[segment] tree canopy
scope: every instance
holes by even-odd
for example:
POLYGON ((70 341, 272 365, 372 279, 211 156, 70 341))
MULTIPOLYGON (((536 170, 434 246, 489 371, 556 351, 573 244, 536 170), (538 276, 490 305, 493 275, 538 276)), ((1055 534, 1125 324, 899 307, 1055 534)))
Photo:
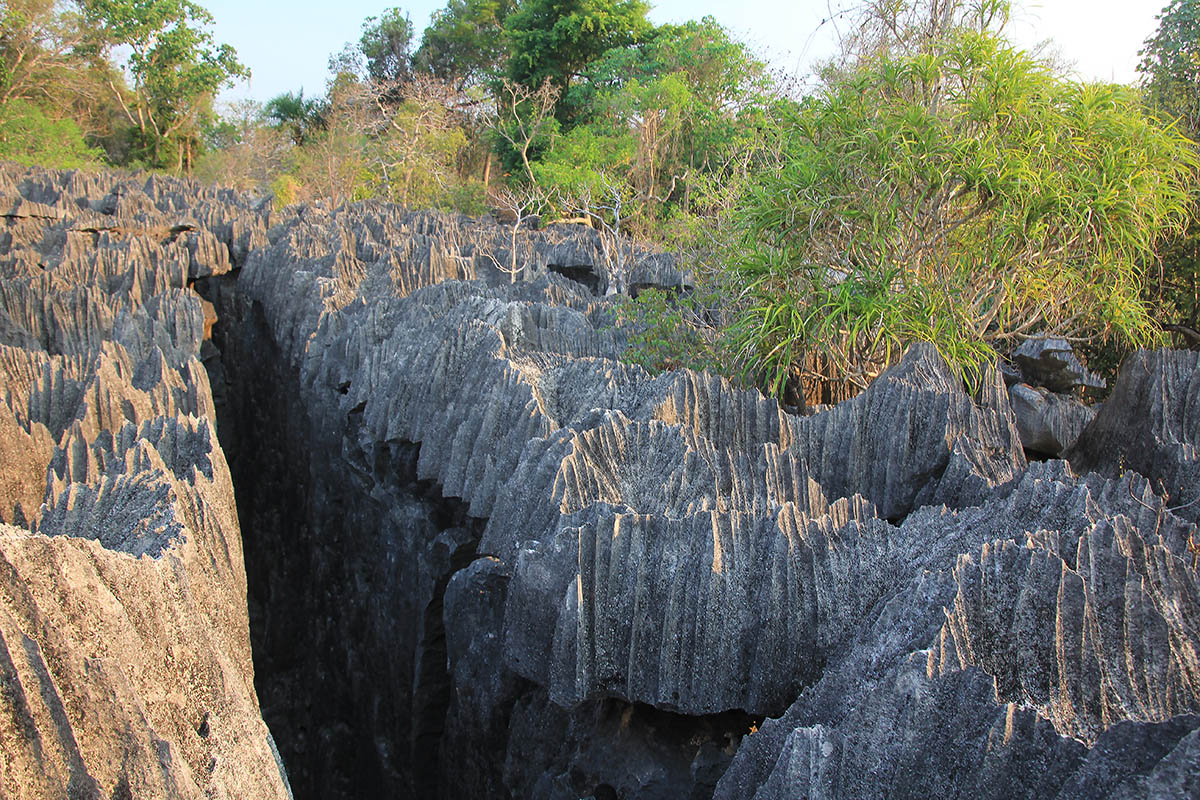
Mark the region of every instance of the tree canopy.
MULTIPOLYGON (((1194 0, 1172 0, 1158 15, 1158 28, 1142 47, 1139 69, 1147 103, 1194 140, 1200 137, 1200 4, 1194 0)), ((1200 197, 1194 197, 1192 219, 1186 231, 1171 238, 1162 250, 1156 273, 1151 275, 1146 294, 1156 305, 1168 328, 1177 336, 1176 341, 1194 346, 1200 345, 1200 226, 1195 209, 1200 209, 1200 197)))
POLYGON ((390 8, 377 17, 370 17, 364 22, 359 47, 365 58, 367 76, 377 82, 406 82, 411 76, 411 65, 414 30, 408 15, 399 8, 390 8))
POLYGON ((507 58, 507 42, 503 29, 508 16, 516 6, 515 0, 451 0, 444 9, 434 12, 430 26, 426 28, 414 59, 420 69, 440 79, 447 80, 459 87, 490 82, 503 74, 507 58))
POLYGON ((189 0, 82 0, 87 20, 104 34, 106 48, 128 47, 127 70, 133 84, 127 89, 113 81, 108 83, 137 133, 142 156, 153 166, 164 166, 174 144, 176 168, 182 170, 211 111, 212 100, 218 90, 249 73, 229 45, 217 44, 208 30, 213 18, 205 9, 189 0))
POLYGON ((1159 26, 1141 49, 1139 69, 1148 98, 1153 105, 1179 117, 1185 130, 1194 135, 1200 128, 1200 3, 1195 0, 1172 0, 1158 15, 1159 26))
MULTIPOLYGON (((505 32, 509 45, 508 77, 527 87, 535 88, 548 81, 558 90, 560 98, 565 98, 573 81, 581 77, 585 67, 607 51, 635 44, 649 34, 653 26, 646 17, 650 6, 641 0, 524 0, 506 20, 505 32)), ((561 123, 569 123, 579 110, 560 100, 557 115, 561 123)))

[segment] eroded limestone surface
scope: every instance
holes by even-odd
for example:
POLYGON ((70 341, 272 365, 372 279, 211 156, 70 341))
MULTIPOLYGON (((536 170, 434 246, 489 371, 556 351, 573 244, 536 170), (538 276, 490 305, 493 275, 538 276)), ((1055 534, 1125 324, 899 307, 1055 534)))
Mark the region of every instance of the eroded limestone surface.
MULTIPOLYGON (((243 534, 258 693, 299 797, 745 798, 1194 796, 1200 788, 1196 460, 1195 354, 1155 352, 1135 357, 1065 460, 1028 465, 999 373, 970 395, 932 348, 916 347, 859 397, 805 418, 714 376, 683 371, 654 376, 620 360, 610 289, 687 285, 670 257, 631 249, 620 254, 592 231, 551 227, 518 236, 519 276, 508 275, 510 231, 493 223, 368 203, 266 212, 237 197, 170 182, 117 180, 39 173, 14 205, 7 269, 35 284, 41 263, 72 244, 71 224, 96 228, 76 251, 91 264, 93 289, 8 289, 0 322, 9 414, 0 414, 5 454, 22 467, 0 471, 0 495, 25 541, 90 548, 132 565, 184 564, 162 582, 191 604, 159 610, 198 625, 215 624, 197 589, 241 576, 226 459, 234 477, 243 534), (108 208, 159 232, 133 237, 99 230, 108 208), (184 558, 217 540, 224 546, 204 565, 184 558), (212 303, 208 322, 189 285, 212 303)), ((10 584, 36 583, 37 569, 21 568, 10 584)), ((166 714, 195 715, 187 699, 166 714)))
POLYGON ((36 173, 0 166, 0 324, 0 781, 0 795, 23 798, 266 798, 291 796, 274 745, 260 715, 253 682, 242 547, 230 474, 217 440, 208 376, 198 359, 204 330, 200 299, 186 288, 191 277, 230 269, 229 245, 262 233, 257 216, 238 198, 179 184, 74 174, 36 173), (213 246, 214 229, 224 231, 225 241, 213 246))

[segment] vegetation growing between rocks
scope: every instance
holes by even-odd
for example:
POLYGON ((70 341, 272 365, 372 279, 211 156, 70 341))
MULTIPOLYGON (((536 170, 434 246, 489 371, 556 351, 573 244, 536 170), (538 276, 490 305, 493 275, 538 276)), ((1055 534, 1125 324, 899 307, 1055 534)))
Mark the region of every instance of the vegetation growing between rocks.
POLYGON ((876 58, 790 111, 783 124, 791 132, 779 163, 761 171, 734 217, 744 235, 727 258, 740 280, 746 304, 731 329, 742 362, 766 371, 771 391, 778 393, 799 368, 804 378, 820 377, 804 366, 807 357, 832 365, 843 380, 863 387, 911 341, 930 341, 969 377, 1027 335, 1047 334, 1077 339, 1113 337, 1138 345, 1157 339, 1152 314, 1138 294, 1158 237, 1185 226, 1189 183, 1198 163, 1186 139, 1142 111, 1134 92, 1120 87, 1074 84, 991 35, 963 32, 933 52, 876 58))
POLYGON ((0 157, 49 166, 117 165, 160 169, 273 195, 277 205, 327 198, 335 204, 377 197, 411 206, 499 216, 519 229, 549 218, 585 220, 613 242, 634 236, 683 254, 691 279, 684 292, 649 291, 621 302, 620 316, 632 330, 630 358, 653 369, 687 366, 719 370, 791 401, 847 396, 864 386, 913 341, 931 341, 967 378, 1030 335, 1064 335, 1103 358, 1174 333, 1177 343, 1200 346, 1195 172, 1197 8, 1196 0, 1171 0, 1143 53, 1141 88, 1082 84, 1007 43, 1002 32, 1011 10, 1006 0, 915 0, 865 4, 836 58, 821 69, 816 92, 796 92, 712 18, 656 27, 642 1, 450 0, 420 36, 403 8, 386 8, 363 21, 361 37, 329 58, 331 79, 323 96, 286 92, 263 104, 243 103, 214 114, 214 94, 248 72, 230 48, 213 40, 209 12, 189 0, 10 0, 0 23, 0 157))

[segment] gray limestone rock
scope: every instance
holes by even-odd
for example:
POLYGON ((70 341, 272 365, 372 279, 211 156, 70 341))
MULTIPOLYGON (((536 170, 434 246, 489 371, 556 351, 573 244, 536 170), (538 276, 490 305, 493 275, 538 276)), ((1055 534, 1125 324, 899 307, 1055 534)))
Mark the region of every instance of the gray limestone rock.
MULTIPOLYGON (((518 796, 556 797, 595 791, 631 796, 658 791, 583 755, 607 736, 598 708, 651 709, 699 724, 719 713, 785 716, 742 741, 718 794, 725 797, 925 793, 1042 796, 1091 769, 1134 774, 1094 749, 1122 719, 1151 731, 1196 710, 1190 650, 1195 623, 1171 620, 1168 607, 1193 620, 1194 576, 1182 572, 1191 524, 1168 513, 1144 479, 1078 478, 1059 463, 1027 468, 1007 393, 998 373, 970 396, 932 349, 917 347, 862 395, 807 418, 791 418, 773 403, 711 376, 680 372, 653 377, 618 361, 621 333, 598 328, 607 315, 588 287, 554 277, 508 284, 463 281, 473 228, 366 205, 299 216, 274 235, 273 253, 249 259, 241 284, 296 376, 302 403, 318 419, 355 418, 354 448, 392 440, 420 443, 415 472, 485 521, 477 551, 487 564, 452 577, 445 598, 449 669, 455 689, 444 747, 471 754, 473 768, 463 785, 503 787, 518 796), (1075 627, 1088 646, 1074 653, 1056 650, 1055 618, 1075 627), (438 229, 442 246, 386 252, 381 231, 416 243, 438 229), (508 741, 503 776, 480 753, 508 741), (483 615, 467 586, 504 605, 483 615), (1147 631, 1137 650, 1118 618, 1147 631), (1015 765, 1027 760, 1056 765, 1025 775, 1015 765), (1133 590, 1160 574, 1172 576, 1157 589, 1133 590), (1097 599, 1072 605, 1078 585, 1097 599), (1106 615, 1117 597, 1129 606, 1114 618, 1106 615), (1136 676, 1153 674, 1153 692, 1138 686, 1136 676), (557 732, 549 738, 530 735, 539 723, 557 732)), ((583 269, 583 244, 537 252, 529 261, 583 269)), ((1142 766, 1165 757, 1163 747, 1141 751, 1142 766)), ((687 794, 694 785, 677 776, 670 791, 687 794)))
POLYGON ((1110 397, 1065 456, 1078 471, 1096 471, 1108 475, 1118 475, 1127 470, 1134 470, 1151 479, 1157 491, 1169 497, 1168 505, 1178 514, 1194 522, 1200 520, 1200 460, 1196 457, 1200 442, 1200 353, 1189 351, 1137 351, 1123 364, 1110 397))
MULTIPOLYGON (((497 223, 372 203, 301 205, 271 215, 249 198, 180 181, 29 171, 2 166, 0 181, 0 493, 0 673, 9 687, 0 734, 19 796, 283 796, 289 791, 262 716, 272 725, 300 797, 465 796, 549 798, 1169 797, 1194 795, 1200 762, 1200 591, 1197 584, 1195 354, 1139 353, 1063 461, 1026 464, 1023 447, 1056 455, 1074 439, 1087 414, 1045 393, 1006 388, 997 369, 970 394, 932 347, 917 345, 859 396, 802 418, 717 376, 680 370, 655 376, 620 360, 626 339, 608 294, 691 283, 674 259, 571 225, 514 231, 497 223)), ((1023 348, 1017 366, 1060 392, 1090 380, 1058 342, 1023 348)))
POLYGON ((145 191, 115 176, 23 171, 4 164, 0 169, 0 205, 11 207, 0 243, 0 305, 5 310, 0 357, 0 522, 0 574, 0 762, 0 795, 22 798, 102 797, 265 798, 291 797, 271 734, 262 720, 253 683, 242 544, 230 475, 213 429, 215 422, 207 377, 198 360, 202 319, 198 297, 186 290, 187 257, 161 230, 175 213, 163 208, 170 196, 191 207, 205 204, 198 187, 160 181, 145 191), (141 196, 136 211, 123 201, 141 196), (102 219, 120 214, 119 226, 102 219))
POLYGON ((1096 408, 1087 406, 1072 397, 1055 393, 1043 388, 1033 387, 1024 383, 1018 383, 1008 388, 1010 402, 1022 444, 1025 449, 1053 457, 1057 457, 1075 443, 1083 429, 1096 416, 1096 408))
POLYGON ((929 540, 952 542, 944 558, 883 605, 874 623, 861 630, 787 712, 746 741, 718 788, 717 798, 846 797, 1048 797, 1121 796, 1121 787, 1154 769, 1199 724, 1194 639, 1196 580, 1186 542, 1196 529, 1164 508, 1145 479, 1130 474, 1120 481, 1076 477, 1059 461, 1030 468, 1018 484, 1000 489, 984 504, 949 515, 924 510, 909 517, 901 528, 922 531, 929 540), (1056 509, 1053 517, 1039 515, 1043 507, 1056 509), (905 731, 902 737, 883 735, 884 730, 905 731), (962 533, 946 537, 948 524, 962 533))
POLYGON ((1068 392, 1078 387, 1105 388, 1105 381, 1087 370, 1079 360, 1070 344, 1064 339, 1052 337, 1035 337, 1025 341, 1012 353, 1011 358, 1023 380, 1034 386, 1044 387, 1053 392, 1068 392))

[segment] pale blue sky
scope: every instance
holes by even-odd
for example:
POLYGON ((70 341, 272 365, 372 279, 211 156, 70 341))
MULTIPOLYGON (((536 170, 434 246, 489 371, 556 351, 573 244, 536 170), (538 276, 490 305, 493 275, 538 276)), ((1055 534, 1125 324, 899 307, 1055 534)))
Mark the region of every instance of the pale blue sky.
MULTIPOLYGON (((284 91, 303 89, 311 97, 324 93, 328 56, 359 37, 364 19, 394 5, 407 10, 418 33, 427 25, 431 12, 445 6, 445 0, 411 0, 397 3, 386 0, 342 0, 338 2, 317 2, 313 0, 199 0, 215 17, 216 40, 232 44, 253 73, 250 83, 225 93, 224 99, 252 98, 262 101, 284 91)), ((1155 28, 1154 16, 1167 0, 1023 0, 1008 33, 1022 46, 1030 47, 1047 38, 1053 40, 1064 60, 1073 63, 1083 78, 1129 82, 1136 80, 1137 50, 1155 28)), ((778 67, 803 76, 815 58, 826 57, 835 48, 835 26, 821 23, 832 12, 854 5, 857 0, 741 0, 732 3, 712 0, 659 0, 650 14, 654 22, 680 22, 710 14, 778 67)))

